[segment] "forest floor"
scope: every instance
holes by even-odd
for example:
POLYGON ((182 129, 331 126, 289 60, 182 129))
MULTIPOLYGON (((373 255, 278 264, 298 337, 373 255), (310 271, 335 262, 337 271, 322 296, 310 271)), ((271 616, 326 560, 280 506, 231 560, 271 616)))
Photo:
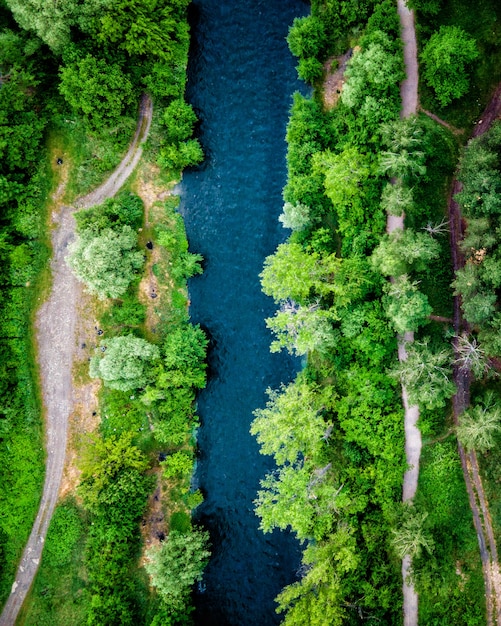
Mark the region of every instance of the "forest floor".
POLYGON ((60 493, 67 446, 68 424, 78 398, 74 397, 72 376, 74 359, 78 350, 76 329, 81 307, 82 289, 70 270, 65 259, 67 248, 75 237, 75 222, 73 214, 77 208, 86 208, 103 203, 107 199, 113 197, 134 170, 142 155, 142 146, 148 135, 151 123, 153 109, 151 100, 143 95, 135 135, 127 153, 117 168, 105 182, 95 190, 70 206, 61 205, 60 199, 64 191, 64 178, 53 198, 52 229, 52 287, 48 299, 39 309, 36 320, 36 333, 38 348, 38 360, 43 401, 47 452, 45 479, 39 510, 21 560, 9 598, 0 617, 0 626, 11 626, 15 624, 18 613, 31 586, 39 564, 48 527, 60 493))

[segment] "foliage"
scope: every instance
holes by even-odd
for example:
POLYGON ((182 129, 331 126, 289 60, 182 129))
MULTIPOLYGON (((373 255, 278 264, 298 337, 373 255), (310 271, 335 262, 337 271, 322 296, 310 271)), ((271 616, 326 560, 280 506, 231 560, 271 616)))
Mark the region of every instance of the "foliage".
POLYGON ((283 302, 281 308, 273 318, 266 319, 266 326, 275 333, 277 339, 273 341, 270 348, 271 352, 277 352, 286 348, 290 354, 294 353, 298 356, 304 355, 315 350, 324 353, 332 348, 336 342, 336 333, 333 328, 329 313, 321 309, 315 304, 308 307, 302 307, 291 301, 283 302))
POLYGON ((96 293, 101 299, 110 298, 118 298, 126 292, 137 271, 142 267, 144 260, 143 254, 137 250, 137 236, 130 226, 125 225, 118 229, 105 228, 98 236, 91 229, 82 231, 77 238, 69 247, 68 263, 79 280, 85 283, 91 293, 96 293))
POLYGON ((192 106, 181 99, 175 99, 165 109, 162 120, 165 127, 165 137, 167 141, 174 143, 184 141, 190 138, 192 134, 194 126, 197 120, 196 114, 194 112, 192 106))
POLYGON ((193 528, 189 533, 183 533, 176 531, 171 531, 166 539, 159 548, 152 548, 147 553, 148 560, 145 567, 152 579, 152 583, 171 612, 181 612, 186 610, 190 591, 192 586, 197 580, 201 580, 201 575, 210 555, 208 548, 208 532, 193 528))
POLYGON ((328 430, 330 425, 323 415, 323 398, 316 388, 308 383, 304 376, 298 375, 294 383, 282 388, 280 392, 268 389, 269 400, 265 409, 259 409, 255 411, 256 418, 252 423, 251 432, 257 439, 261 446, 261 453, 273 455, 277 464, 294 463, 298 461, 305 450, 315 457, 319 456, 325 444, 323 437, 328 430))
POLYGON ((291 52, 297 57, 303 58, 308 57, 321 57, 326 43, 325 25, 323 21, 313 15, 300 18, 295 18, 293 23, 289 30, 287 41, 291 52))
POLYGON ((101 341, 101 348, 104 348, 104 353, 99 355, 102 349, 90 361, 90 375, 94 378, 102 378, 104 384, 113 389, 125 391, 145 387, 151 376, 149 372, 150 364, 160 357, 159 349, 145 340, 131 335, 117 337, 101 341))
POLYGON ((341 96, 342 103, 352 109, 356 109, 359 115, 366 119, 372 126, 392 119, 395 114, 395 106, 394 102, 398 89, 398 85, 403 77, 402 63, 400 56, 395 54, 392 40, 386 33, 379 31, 372 34, 370 42, 365 48, 354 54, 347 66, 345 74, 346 79, 341 96))
POLYGON ((462 190, 456 197, 468 221, 466 233, 461 246, 466 258, 465 266, 457 271, 453 285, 456 294, 461 295, 463 312, 467 321, 474 326, 481 339, 483 349, 489 355, 496 356, 499 349, 497 339, 497 291, 501 284, 501 259, 496 233, 501 224, 500 220, 501 206, 498 201, 501 191, 501 171, 499 158, 501 153, 501 126, 495 123, 488 132, 470 142, 461 160, 459 178, 463 184, 462 190))
POLYGON ((298 203, 294 205, 290 202, 286 202, 283 207, 283 213, 279 216, 279 220, 282 224, 284 228, 286 228, 299 231, 304 229, 310 222, 310 209, 305 205, 298 203))
POLYGON ((426 295, 419 291, 417 283, 410 280, 408 274, 402 274, 396 278, 393 282, 389 282, 385 287, 386 295, 383 300, 388 317, 392 323, 397 333, 404 334, 402 333, 416 331, 419 327, 427 322, 427 318, 431 314, 432 310, 426 295))
POLYGON ((424 65, 424 76, 426 81, 434 90, 441 105, 445 106, 453 100, 461 97, 468 91, 469 85, 467 66, 479 56, 479 52, 475 40, 458 26, 441 26, 440 30, 432 36, 422 52, 421 59, 424 65))
POLYGON ((118 194, 113 198, 107 200, 101 205, 95 206, 88 209, 77 212, 75 216, 77 224, 77 230, 80 232, 91 231, 97 235, 102 233, 102 231, 108 228, 116 230, 125 225, 129 226, 135 230, 142 226, 144 207, 142 201, 139 197, 132 193, 124 191, 118 194))
POLYGON ((177 476, 182 476, 180 477, 189 476, 190 478, 193 471, 193 460, 192 455, 183 450, 175 452, 171 455, 162 463, 164 470, 164 475, 169 478, 177 476))
POLYGON ((402 559, 406 556, 415 557, 419 557, 424 549, 429 553, 433 552, 434 545, 433 540, 426 532, 424 525, 429 513, 420 513, 409 507, 406 511, 400 526, 393 530, 393 546, 399 558, 402 559))

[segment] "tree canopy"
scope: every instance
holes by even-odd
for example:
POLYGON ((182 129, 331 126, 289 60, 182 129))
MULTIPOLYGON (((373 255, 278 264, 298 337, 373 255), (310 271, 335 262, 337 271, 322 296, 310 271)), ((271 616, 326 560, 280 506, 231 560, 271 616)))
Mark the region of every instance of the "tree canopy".
POLYGON ((95 378, 100 377, 109 388, 125 391, 145 387, 150 379, 149 369, 151 363, 161 356, 158 347, 140 338, 129 335, 128 336, 116 337, 101 342, 101 348, 91 360, 90 365, 90 375, 95 378))
POLYGON ((69 247, 68 263, 79 280, 85 283, 90 292, 97 294, 100 299, 111 298, 117 298, 124 294, 144 262, 144 255, 137 248, 137 236, 130 226, 125 225, 118 229, 105 228, 101 233, 96 235, 92 230, 84 230, 69 247))
POLYGON ((467 92, 469 87, 468 65, 480 55, 474 38, 469 35, 458 26, 450 26, 441 26, 439 31, 433 34, 424 49, 421 56, 424 66, 424 77, 426 81, 434 90, 438 99, 442 106, 446 106, 453 100, 459 98, 467 92))

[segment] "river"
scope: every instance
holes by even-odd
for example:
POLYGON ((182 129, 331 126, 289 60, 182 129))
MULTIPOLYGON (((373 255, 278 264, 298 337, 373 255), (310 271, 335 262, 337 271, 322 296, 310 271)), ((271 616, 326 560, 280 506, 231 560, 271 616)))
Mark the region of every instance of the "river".
POLYGON ((305 15, 310 7, 301 0, 196 0, 191 6, 192 43, 188 73, 188 97, 201 120, 199 135, 207 158, 201 167, 187 172, 180 186, 181 205, 191 249, 205 257, 205 273, 190 281, 191 319, 207 330, 211 340, 209 355, 209 383, 197 400, 201 423, 198 435, 199 459, 195 481, 206 497, 197 511, 196 520, 210 531, 213 555, 195 599, 198 626, 265 626, 279 623, 273 600, 283 586, 295 580, 300 560, 299 547, 293 537, 280 531, 266 536, 259 531, 253 503, 261 478, 273 468, 271 458, 259 455, 257 443, 249 433, 253 409, 264 406, 267 386, 276 387, 291 380, 300 364, 286 354, 269 354, 271 337, 263 320, 274 313, 275 304, 261 293, 258 277, 265 259, 288 234, 277 220, 282 208, 281 192, 286 180, 285 131, 293 91, 302 89, 284 37, 295 16, 305 15))

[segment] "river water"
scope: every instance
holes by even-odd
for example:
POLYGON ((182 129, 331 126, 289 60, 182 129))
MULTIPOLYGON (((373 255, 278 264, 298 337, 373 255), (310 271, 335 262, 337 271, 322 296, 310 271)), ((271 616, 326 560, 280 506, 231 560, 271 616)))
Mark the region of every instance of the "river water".
POLYGON ((200 323, 210 336, 209 383, 197 401, 202 424, 198 434, 199 456, 196 481, 207 499, 197 511, 197 521, 210 530, 213 556, 195 600, 198 626, 265 626, 279 623, 273 600, 284 585, 294 581, 300 558, 298 544, 286 533, 261 534, 253 505, 260 479, 273 467, 271 458, 259 455, 257 442, 249 433, 253 410, 265 405, 267 386, 276 387, 291 380, 300 364, 285 354, 269 354, 271 337, 263 322, 275 309, 274 303, 260 292, 259 276, 264 260, 288 234, 277 220, 282 208, 281 191, 286 181, 285 130, 293 91, 304 88, 297 79, 294 60, 288 50, 285 38, 293 18, 307 13, 309 6, 301 0, 195 0, 191 7, 192 45, 189 68, 188 96, 201 120, 199 135, 207 157, 202 167, 186 172, 180 187, 181 205, 191 249, 205 256, 205 274, 190 281, 191 315, 193 323, 200 323))

